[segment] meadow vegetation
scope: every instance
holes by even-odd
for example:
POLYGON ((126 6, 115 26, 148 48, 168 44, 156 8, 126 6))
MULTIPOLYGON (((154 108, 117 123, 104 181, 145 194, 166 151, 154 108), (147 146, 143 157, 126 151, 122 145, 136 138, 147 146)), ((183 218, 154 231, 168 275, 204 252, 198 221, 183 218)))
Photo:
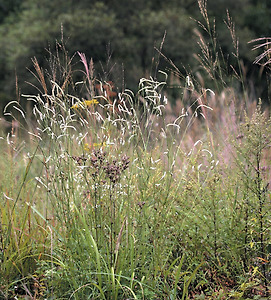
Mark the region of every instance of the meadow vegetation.
MULTIPOLYGON (((57 42, 56 53, 50 53, 50 70, 43 70, 37 60, 33 60, 37 94, 21 95, 20 100, 10 102, 4 109, 5 117, 12 118, 11 129, 7 134, 3 132, 1 141, 0 206, 0 299, 269 299, 271 294, 270 283, 271 224, 270 163, 271 121, 268 107, 247 93, 241 67, 233 70, 232 77, 225 73, 224 61, 208 18, 205 1, 199 1, 203 19, 201 29, 212 38, 213 44, 207 45, 202 35, 198 33, 202 54, 196 58, 216 85, 216 89, 208 89, 200 79, 192 74, 183 75, 169 58, 163 57, 162 47, 157 51, 160 59, 167 59, 171 66, 170 71, 160 70, 158 65, 151 77, 140 79, 137 93, 125 89, 112 98, 109 94, 112 84, 97 79, 93 62, 80 52, 74 54, 80 58, 81 68, 72 69, 74 56, 69 57, 64 44, 57 42), (170 84, 178 85, 178 94, 174 102, 170 100, 165 87, 170 84)), ((238 44, 232 20, 228 14, 227 26, 232 36, 235 51, 233 56, 238 61, 238 44)), ((269 54, 268 48, 258 59, 258 63, 268 62, 269 54)), ((257 40, 256 47, 269 46, 268 40, 257 40)))

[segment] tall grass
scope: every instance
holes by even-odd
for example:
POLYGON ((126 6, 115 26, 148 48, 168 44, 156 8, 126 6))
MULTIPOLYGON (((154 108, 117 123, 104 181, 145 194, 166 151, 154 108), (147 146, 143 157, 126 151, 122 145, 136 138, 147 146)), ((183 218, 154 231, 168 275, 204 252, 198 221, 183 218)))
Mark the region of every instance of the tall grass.
MULTIPOLYGON (((21 296, 36 299, 235 299, 267 297, 270 293, 270 218, 269 167, 270 119, 262 110, 261 104, 249 99, 243 83, 243 93, 239 94, 226 82, 232 82, 224 77, 223 61, 219 62, 220 50, 214 38, 212 48, 208 48, 204 40, 200 35, 200 45, 204 56, 198 57, 205 69, 217 84, 217 90, 204 89, 191 74, 179 80, 182 99, 176 99, 175 107, 168 100, 164 88, 170 80, 167 73, 160 71, 153 77, 140 79, 137 93, 127 90, 109 93, 112 85, 96 78, 93 61, 80 52, 70 58, 63 45, 57 44, 56 55, 50 54, 50 68, 45 72, 34 58, 34 75, 38 81, 37 94, 23 95, 20 101, 9 103, 4 113, 16 116, 26 134, 27 141, 24 145, 15 133, 0 145, 8 153, 1 161, 3 171, 1 176, 0 271, 0 292, 3 300, 21 296), (21 101, 31 102, 33 118, 29 118, 21 101), (77 58, 82 69, 76 73, 72 66, 77 58)), ((212 35, 205 1, 198 1, 206 25, 200 23, 202 28, 212 35)), ((238 49, 233 24, 228 13, 227 25, 232 35, 238 59, 238 49)), ((182 78, 176 66, 171 62, 174 74, 182 78)))

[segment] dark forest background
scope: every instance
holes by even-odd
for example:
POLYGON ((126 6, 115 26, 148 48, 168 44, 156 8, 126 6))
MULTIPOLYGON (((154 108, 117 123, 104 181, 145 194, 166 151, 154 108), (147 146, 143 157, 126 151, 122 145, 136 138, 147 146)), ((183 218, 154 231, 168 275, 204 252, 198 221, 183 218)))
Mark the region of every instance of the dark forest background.
MULTIPOLYGON (((159 68, 166 71, 172 68, 165 58, 159 55, 155 47, 159 48, 165 34, 162 51, 163 55, 173 61, 180 71, 180 77, 182 72, 198 73, 207 82, 207 76, 194 56, 201 51, 198 45, 197 29, 204 33, 197 21, 203 20, 196 0, 169 0, 165 1, 157 0, 106 0, 102 1, 94 0, 60 0, 56 1, 48 0, 0 0, 0 99, 1 107, 14 98, 18 92, 25 93, 33 93, 33 87, 26 82, 33 82, 33 64, 31 58, 36 57, 45 71, 48 66, 48 50, 54 53, 56 42, 62 39, 62 27, 65 46, 71 56, 78 51, 85 53, 88 59, 93 58, 95 65, 96 76, 106 80, 112 80, 119 89, 127 88, 136 89, 139 79, 143 76, 153 75, 159 57, 159 68)), ((267 97, 267 85, 262 76, 261 67, 252 63, 258 54, 252 50, 253 45, 247 42, 257 38, 271 36, 271 0, 208 0, 208 12, 211 23, 215 19, 215 34, 225 58, 232 64, 230 56, 233 50, 231 35, 225 24, 228 10, 235 24, 236 33, 239 39, 239 56, 247 84, 257 97, 267 97)), ((79 58, 76 54, 73 61, 74 65, 79 62, 79 58)), ((208 35, 204 36, 208 43, 208 35)))

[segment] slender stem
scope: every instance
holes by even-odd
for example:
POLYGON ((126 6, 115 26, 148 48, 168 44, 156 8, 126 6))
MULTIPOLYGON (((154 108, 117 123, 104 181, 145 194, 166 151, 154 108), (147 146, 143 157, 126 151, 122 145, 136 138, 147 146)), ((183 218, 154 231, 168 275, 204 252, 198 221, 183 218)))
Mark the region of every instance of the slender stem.
MULTIPOLYGON (((257 195, 259 203, 258 213, 259 213, 260 232, 260 243, 261 247, 260 258, 261 256, 264 260, 265 259, 264 238, 264 234, 263 215, 263 198, 262 196, 263 192, 261 187, 262 177, 261 179, 260 166, 260 162, 261 156, 259 152, 257 154, 256 161, 257 167, 256 165, 257 179, 257 195)), ((265 286, 267 286, 266 271, 266 269, 265 264, 262 265, 264 278, 265 284, 265 286)))
POLYGON ((111 249, 110 252, 110 257, 111 269, 113 266, 113 202, 112 204, 113 194, 112 196, 113 185, 111 181, 110 182, 110 200, 111 210, 111 214, 110 231, 110 241, 111 239, 110 244, 111 249))
POLYGON ((245 244, 244 252, 245 250, 244 257, 244 267, 247 272, 247 257, 248 253, 246 252, 248 252, 247 248, 248 236, 248 219, 249 209, 248 196, 246 197, 245 206, 245 215, 244 219, 245 223, 245 231, 244 246, 245 244))
POLYGON ((94 182, 94 210, 95 226, 96 236, 97 246, 99 249, 99 244, 98 227, 98 223, 97 219, 98 215, 97 208, 97 198, 98 194, 97 187, 97 183, 95 179, 94 182))

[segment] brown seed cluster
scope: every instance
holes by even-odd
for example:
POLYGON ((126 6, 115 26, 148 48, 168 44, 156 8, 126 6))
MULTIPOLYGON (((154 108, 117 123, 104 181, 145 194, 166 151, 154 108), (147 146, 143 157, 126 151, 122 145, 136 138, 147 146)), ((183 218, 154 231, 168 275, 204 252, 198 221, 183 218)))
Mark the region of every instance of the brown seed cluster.
POLYGON ((83 156, 72 156, 73 160, 75 160, 78 165, 80 166, 84 165, 85 161, 86 163, 87 158, 83 156))
POLYGON ((79 166, 86 165, 88 172, 94 180, 104 171, 105 179, 109 179, 111 183, 116 184, 120 179, 121 175, 129 166, 130 161, 128 155, 123 155, 120 160, 116 160, 116 159, 111 162, 107 159, 108 153, 103 151, 99 149, 92 151, 91 156, 89 160, 89 165, 87 162, 87 158, 83 156, 71 156, 76 162, 79 166))
POLYGON ((119 180, 122 173, 122 172, 128 168, 130 162, 128 157, 125 154, 121 159, 120 161, 114 160, 113 159, 112 163, 107 162, 104 168, 106 175, 107 178, 109 178, 110 182, 114 184, 115 183, 119 180))
POLYGON ((90 164, 92 168, 91 169, 91 175, 93 178, 94 179, 99 175, 101 171, 104 167, 106 160, 107 153, 100 150, 93 150, 91 154, 90 164))

